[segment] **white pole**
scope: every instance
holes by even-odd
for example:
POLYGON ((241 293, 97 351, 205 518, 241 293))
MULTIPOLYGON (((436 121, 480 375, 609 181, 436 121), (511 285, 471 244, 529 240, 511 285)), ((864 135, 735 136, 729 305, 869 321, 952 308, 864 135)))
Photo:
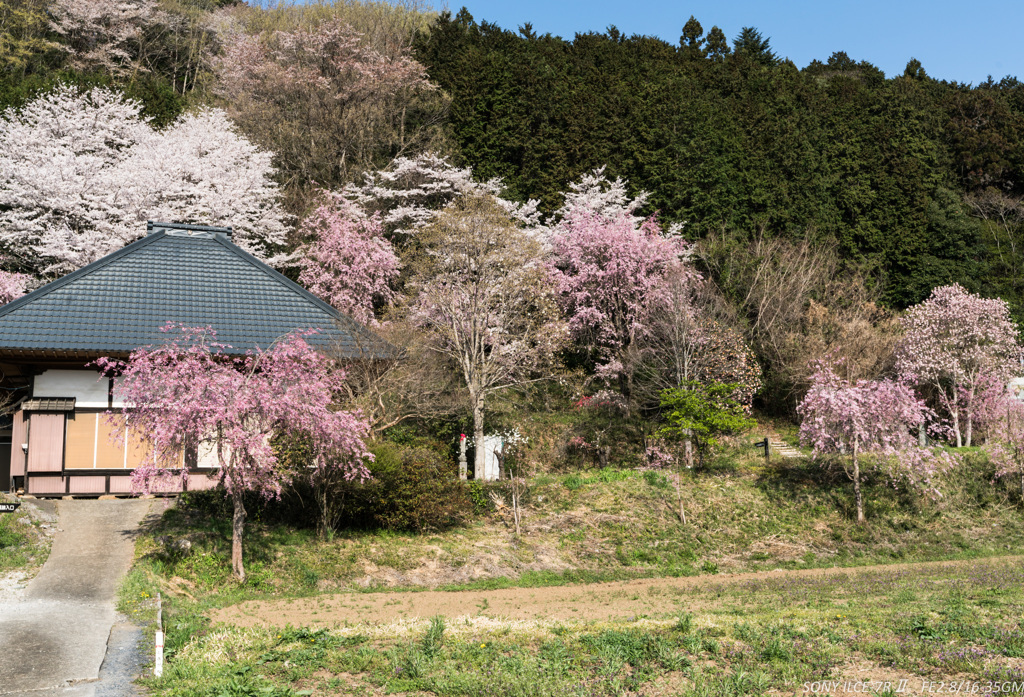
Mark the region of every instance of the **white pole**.
POLYGON ((162 629, 162 603, 161 594, 157 593, 157 628, 155 642, 155 656, 154 677, 162 677, 163 665, 164 635, 162 629))

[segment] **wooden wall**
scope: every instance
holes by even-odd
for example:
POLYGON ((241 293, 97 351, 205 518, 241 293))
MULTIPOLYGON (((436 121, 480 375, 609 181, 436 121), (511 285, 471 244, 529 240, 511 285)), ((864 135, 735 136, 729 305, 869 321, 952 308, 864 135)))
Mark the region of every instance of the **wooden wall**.
POLYGON ((64 413, 35 412, 30 415, 29 424, 29 446, 27 460, 27 469, 28 473, 39 472, 61 472, 63 468, 65 417, 64 413))

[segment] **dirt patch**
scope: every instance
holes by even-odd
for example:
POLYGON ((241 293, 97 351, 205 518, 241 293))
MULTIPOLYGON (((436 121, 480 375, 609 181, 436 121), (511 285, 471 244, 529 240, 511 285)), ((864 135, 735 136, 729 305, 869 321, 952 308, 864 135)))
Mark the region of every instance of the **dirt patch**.
POLYGON ((23 571, 15 571, 4 574, 0 572, 0 604, 20 599, 27 584, 29 579, 29 574, 23 571))
MULTIPOLYGON (((600 621, 671 615, 682 609, 698 611, 716 603, 715 596, 723 585, 739 584, 753 580, 792 577, 819 577, 933 568, 954 570, 978 561, 957 561, 863 567, 762 572, 694 577, 647 579, 634 581, 533 588, 515 588, 481 591, 420 591, 330 594, 311 598, 267 601, 249 601, 214 611, 212 621, 246 627, 284 625, 334 627, 353 624, 380 623, 442 615, 450 618, 480 616, 513 620, 571 622, 600 621)), ((994 560, 1003 563, 1018 563, 1023 557, 1005 557, 994 560)))

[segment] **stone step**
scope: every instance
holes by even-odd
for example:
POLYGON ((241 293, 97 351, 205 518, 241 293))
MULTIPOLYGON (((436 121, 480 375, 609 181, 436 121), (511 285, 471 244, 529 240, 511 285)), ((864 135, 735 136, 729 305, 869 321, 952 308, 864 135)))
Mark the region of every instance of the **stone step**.
POLYGON ((785 443, 778 441, 769 441, 769 445, 771 454, 789 458, 802 458, 806 455, 799 450, 785 443))

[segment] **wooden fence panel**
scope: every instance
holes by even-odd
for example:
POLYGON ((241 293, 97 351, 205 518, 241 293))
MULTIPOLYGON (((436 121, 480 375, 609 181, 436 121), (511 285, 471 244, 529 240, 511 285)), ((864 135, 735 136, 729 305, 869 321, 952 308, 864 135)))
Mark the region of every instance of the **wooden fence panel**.
POLYGON ((24 411, 19 410, 14 415, 13 419, 12 438, 11 461, 11 476, 21 476, 25 475, 26 455, 22 447, 27 441, 27 424, 24 411))

